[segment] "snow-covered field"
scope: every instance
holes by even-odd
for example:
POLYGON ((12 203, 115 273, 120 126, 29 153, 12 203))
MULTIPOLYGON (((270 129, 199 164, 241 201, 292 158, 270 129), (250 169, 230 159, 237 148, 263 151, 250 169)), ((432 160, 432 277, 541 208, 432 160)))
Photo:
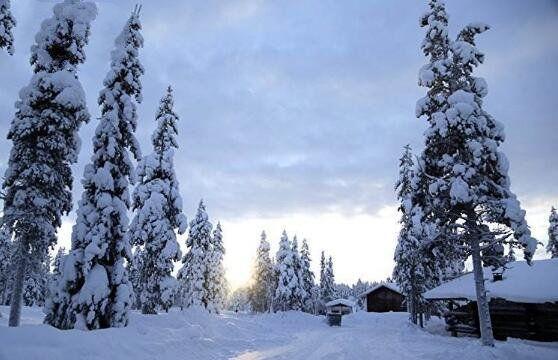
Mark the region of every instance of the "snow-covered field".
POLYGON ((268 359, 386 359, 538 359, 558 359, 558 343, 541 343, 517 340, 498 342, 494 349, 482 348, 474 338, 452 338, 442 333, 443 325, 438 321, 431 322, 428 332, 409 325, 406 320, 406 314, 396 313, 379 314, 362 312, 344 317, 342 327, 338 328, 327 327, 322 318, 296 312, 260 315, 250 315, 229 313, 216 316, 193 310, 181 312, 177 310, 155 316, 145 316, 135 313, 131 316, 131 325, 123 329, 113 329, 84 332, 76 330, 62 331, 41 324, 42 313, 40 308, 24 308, 21 328, 14 329, 6 327, 7 307, 0 307, 4 317, 0 319, 0 360, 32 360, 100 359, 104 360, 179 359, 232 359, 245 360, 268 359))

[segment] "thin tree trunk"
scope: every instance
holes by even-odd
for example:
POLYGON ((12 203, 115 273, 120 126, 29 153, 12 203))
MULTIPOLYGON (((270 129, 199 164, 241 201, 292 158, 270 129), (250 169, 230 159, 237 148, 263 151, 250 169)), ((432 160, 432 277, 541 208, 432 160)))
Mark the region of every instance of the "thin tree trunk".
POLYGON ((490 315, 489 306, 487 299, 481 257, 478 233, 475 233, 473 237, 470 238, 471 244, 474 277, 476 293, 480 332, 481 334, 481 341, 484 346, 494 346, 494 341, 490 315))
POLYGON ((23 289, 26 266, 26 259, 24 255, 22 250, 20 250, 15 258, 18 262, 15 273, 10 308, 9 327, 18 327, 20 324, 22 301, 23 301, 23 289))

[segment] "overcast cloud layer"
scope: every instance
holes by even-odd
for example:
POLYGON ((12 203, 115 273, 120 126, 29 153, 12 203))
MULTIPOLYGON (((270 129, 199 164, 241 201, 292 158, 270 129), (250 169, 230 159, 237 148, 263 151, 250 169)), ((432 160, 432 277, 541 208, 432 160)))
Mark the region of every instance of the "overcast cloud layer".
MULTIPOLYGON (((425 93, 417 84, 417 71, 426 62, 419 49, 424 33, 417 20, 426 7, 426 1, 267 1, 245 0, 211 1, 144 0, 142 15, 146 48, 140 54, 146 69, 138 135, 145 154, 151 151, 150 134, 154 127, 154 115, 158 100, 169 83, 176 90, 176 108, 181 117, 176 165, 187 213, 190 218, 201 196, 207 201, 210 217, 232 222, 245 218, 272 218, 295 214, 314 215, 333 212, 349 216, 377 214, 382 208, 395 205, 393 189, 401 147, 407 143, 420 150, 425 121, 414 118, 415 101, 425 93)), ((484 76, 490 86, 485 108, 505 125, 507 137, 504 148, 511 162, 512 187, 525 205, 558 202, 558 128, 556 107, 558 103, 558 1, 447 1, 452 32, 472 21, 486 21, 493 29, 480 37, 479 46, 486 54, 486 62, 476 74, 484 76)), ((117 36, 136 1, 101 1, 87 52, 87 61, 79 73, 86 91, 93 122, 81 129, 82 147, 79 164, 75 168, 75 200, 80 196, 82 168, 91 155, 91 140, 99 112, 95 101, 108 67, 109 53, 117 36)), ((0 53, 0 122, 4 132, 12 119, 17 92, 30 81, 29 48, 43 18, 49 16, 53 1, 16 0, 11 3, 17 20, 15 57, 0 53)), ((2 136, 0 143, 0 165, 3 173, 11 144, 2 136)))

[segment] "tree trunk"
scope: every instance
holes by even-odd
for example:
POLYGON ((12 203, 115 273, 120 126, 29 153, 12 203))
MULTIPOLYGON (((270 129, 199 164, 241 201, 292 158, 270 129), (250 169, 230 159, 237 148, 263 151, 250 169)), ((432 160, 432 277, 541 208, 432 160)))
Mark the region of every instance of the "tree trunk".
POLYGON ((481 341, 484 346, 494 346, 494 341, 490 315, 484 280, 483 268, 481 258, 479 239, 479 234, 475 233, 470 239, 471 245, 475 286, 476 293, 480 332, 481 334, 481 341))
POLYGON ((24 280, 26 268, 26 258, 20 250, 19 256, 14 257, 18 262, 15 272, 11 302, 9 322, 9 327, 18 327, 20 324, 22 302, 23 300, 23 292, 24 280))

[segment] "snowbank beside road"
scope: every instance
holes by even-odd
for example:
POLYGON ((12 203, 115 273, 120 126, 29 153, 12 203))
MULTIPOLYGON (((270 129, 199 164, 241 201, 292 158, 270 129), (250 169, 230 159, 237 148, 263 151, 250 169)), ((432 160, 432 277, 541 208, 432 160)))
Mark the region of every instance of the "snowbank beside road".
MULTIPOLYGON (((40 308, 24 308, 22 322, 24 326, 15 329, 6 327, 6 317, 0 319, 0 360, 51 360, 100 359, 128 360, 167 359, 234 359, 245 360, 268 359, 369 359, 504 359, 558 359, 558 343, 537 343, 514 340, 504 343, 498 342, 495 349, 482 348, 475 338, 453 338, 429 333, 408 324, 406 314, 400 313, 373 314, 361 312, 343 317, 342 327, 328 327, 322 318, 296 312, 257 315, 235 314, 211 315, 199 310, 189 310, 182 312, 174 309, 169 313, 149 317, 134 312, 131 317, 131 325, 122 329, 110 329, 85 332, 76 330, 62 331, 41 324, 43 315, 40 308)), ((7 314, 7 307, 1 307, 3 314, 7 314)))

